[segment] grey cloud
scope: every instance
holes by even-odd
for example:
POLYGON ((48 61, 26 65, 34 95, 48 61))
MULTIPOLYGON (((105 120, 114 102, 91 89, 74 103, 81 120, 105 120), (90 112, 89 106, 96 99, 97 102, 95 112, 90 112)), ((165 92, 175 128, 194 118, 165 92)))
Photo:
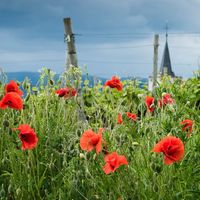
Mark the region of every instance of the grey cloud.
MULTIPOLYGON (((56 71, 60 71, 64 69, 65 45, 63 42, 63 18, 68 16, 72 18, 73 30, 77 33, 82 33, 84 36, 76 36, 76 43, 78 51, 79 64, 82 66, 86 64, 90 73, 109 77, 113 74, 123 75, 130 74, 136 76, 147 76, 151 74, 152 70, 153 48, 149 47, 138 49, 122 49, 114 50, 108 48, 123 46, 134 46, 153 43, 153 34, 138 37, 130 35, 123 35, 119 37, 99 37, 92 35, 88 35, 85 33, 121 33, 144 32, 164 32, 165 20, 169 21, 169 46, 171 55, 172 63, 175 73, 184 76, 191 75, 192 71, 196 69, 200 46, 198 37, 173 37, 170 32, 199 31, 200 25, 197 19, 200 18, 199 6, 200 4, 199 0, 151 0, 124 0, 42 0, 0 0, 0 41, 1 45, 0 64, 4 66, 10 71, 27 69, 31 71, 37 70, 44 65, 51 67, 56 71), (172 46, 189 46, 193 47, 190 51, 185 48, 175 48, 172 46), (192 66, 182 65, 175 65, 179 63, 193 64, 192 66), (99 48, 106 48, 108 49, 96 50, 99 48), (147 64, 137 64, 142 62, 147 64)), ((161 38, 159 50, 159 62, 161 58, 164 46, 165 38, 161 38)))

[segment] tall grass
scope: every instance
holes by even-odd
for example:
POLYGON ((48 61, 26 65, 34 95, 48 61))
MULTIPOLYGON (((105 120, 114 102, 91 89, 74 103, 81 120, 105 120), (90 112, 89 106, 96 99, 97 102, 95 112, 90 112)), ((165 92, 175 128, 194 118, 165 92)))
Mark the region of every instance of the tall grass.
MULTIPOLYGON (((124 87, 122 92, 104 86, 99 82, 91 88, 86 80, 81 92, 76 96, 66 100, 56 96, 54 91, 64 84, 73 84, 78 88, 81 81, 70 83, 70 74, 65 74, 56 84, 53 79, 53 74, 46 70, 41 73, 41 78, 36 88, 31 86, 29 80, 25 80, 22 85, 26 92, 24 99, 25 108, 21 111, 17 111, 9 109, 0 110, 0 198, 9 200, 14 199, 25 200, 54 199, 67 199, 112 200, 116 199, 129 200, 143 200, 200 199, 200 136, 199 132, 200 126, 200 113, 199 109, 200 101, 200 77, 198 73, 192 78, 184 82, 178 79, 172 84, 167 77, 152 94, 145 89, 141 89, 135 81, 124 81, 124 87), (90 128, 97 132, 100 127, 104 128, 103 138, 107 143, 107 152, 115 151, 126 156, 129 166, 122 166, 113 173, 106 175, 102 169, 104 164, 103 153, 97 156, 95 152, 85 152, 80 149, 79 141, 83 132, 90 128), (152 148, 160 139, 169 134, 179 137, 183 140, 185 147, 184 159, 171 165, 164 165, 162 154, 156 154, 152 152, 152 148), (35 131, 39 139, 37 147, 33 150, 21 151, 21 145, 17 132, 12 129, 24 123, 29 124, 35 131), (161 109, 157 108, 153 114, 148 112, 145 105, 144 96, 153 95, 157 99, 161 97, 164 92, 170 93, 176 102, 173 106, 168 106, 161 109), (186 133, 182 131, 180 121, 187 118, 192 119, 194 123, 193 131, 190 138, 186 137, 186 133), (139 117, 135 123, 124 116, 122 124, 117 124, 117 113, 135 112, 139 117), (81 111, 85 118, 79 116, 81 111)), ((4 92, 4 84, 1 84, 1 96, 4 92)))

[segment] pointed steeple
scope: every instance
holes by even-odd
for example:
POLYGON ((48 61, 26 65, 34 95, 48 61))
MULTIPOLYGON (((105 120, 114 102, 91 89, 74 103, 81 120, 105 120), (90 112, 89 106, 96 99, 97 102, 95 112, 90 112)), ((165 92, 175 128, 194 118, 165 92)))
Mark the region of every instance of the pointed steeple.
POLYGON ((168 45, 168 27, 166 24, 166 39, 164 51, 161 64, 160 71, 161 75, 169 75, 173 77, 175 77, 175 75, 173 71, 172 70, 170 57, 168 45))

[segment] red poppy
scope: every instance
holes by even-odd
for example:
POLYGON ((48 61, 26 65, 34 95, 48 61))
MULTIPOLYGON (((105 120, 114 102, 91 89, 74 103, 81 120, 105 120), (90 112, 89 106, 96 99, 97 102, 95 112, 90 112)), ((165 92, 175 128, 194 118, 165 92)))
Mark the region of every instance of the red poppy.
POLYGON ((113 152, 109 154, 104 157, 104 159, 106 163, 103 167, 104 172, 107 174, 108 174, 115 171, 118 168, 122 165, 128 165, 128 162, 125 156, 121 155, 119 155, 115 152, 113 152))
POLYGON ((121 91, 123 87, 123 85, 119 78, 118 78, 115 76, 113 76, 111 80, 107 80, 105 84, 103 85, 105 86, 109 86, 111 88, 115 88, 119 91, 121 91))
POLYGON ((133 120, 134 121, 138 120, 137 119, 137 115, 129 112, 126 113, 126 114, 128 118, 133 120))
POLYGON ((23 124, 18 127, 19 128, 14 128, 14 130, 18 130, 20 131, 19 135, 18 135, 22 143, 22 150, 31 149, 35 148, 37 144, 38 140, 37 136, 33 129, 28 125, 27 124, 23 124))
POLYGON ((147 96, 145 99, 145 103, 149 112, 153 112, 154 110, 154 98, 150 96, 147 96))
POLYGON ((16 82, 12 80, 7 84, 6 83, 5 89, 6 93, 12 92, 16 92, 17 93, 21 96, 23 95, 23 91, 20 90, 16 82))
POLYGON ((165 94, 164 94, 162 98, 158 100, 158 106, 161 108, 163 105, 172 104, 176 101, 171 97, 171 94, 167 93, 165 94))
POLYGON ((63 88, 56 90, 56 95, 57 93, 59 97, 69 98, 75 96, 77 93, 76 89, 68 87, 64 88, 63 88))
POLYGON ((117 118, 117 122, 118 124, 122 124, 123 123, 122 114, 119 113, 117 118))
POLYGON ((81 137, 80 142, 80 146, 82 150, 89 151, 87 152, 94 150, 92 149, 96 149, 96 152, 97 154, 101 151, 102 147, 102 138, 103 128, 100 128, 98 133, 97 134, 90 129, 85 131, 81 137))
POLYGON ((180 139, 173 136, 166 136, 159 142, 155 145, 152 151, 158 153, 162 152, 164 155, 164 163, 168 165, 173 163, 174 162, 178 161, 182 159, 184 154, 184 147, 183 143, 180 139))
MULTIPOLYGON (((192 131, 193 121, 189 119, 186 119, 180 122, 180 124, 183 125, 182 131, 183 130, 184 131, 188 131, 190 134, 192 131)), ((189 134, 188 135, 189 137, 189 134)))
POLYGON ((23 109, 23 102, 21 98, 18 93, 14 92, 9 92, 8 94, 7 92, 0 102, 0 108, 2 109, 6 109, 8 107, 13 108, 11 109, 19 110, 23 109))
POLYGON ((173 104, 174 103, 174 99, 170 97, 172 96, 171 95, 167 93, 167 94, 164 95, 162 99, 163 99, 163 103, 166 104, 173 104))

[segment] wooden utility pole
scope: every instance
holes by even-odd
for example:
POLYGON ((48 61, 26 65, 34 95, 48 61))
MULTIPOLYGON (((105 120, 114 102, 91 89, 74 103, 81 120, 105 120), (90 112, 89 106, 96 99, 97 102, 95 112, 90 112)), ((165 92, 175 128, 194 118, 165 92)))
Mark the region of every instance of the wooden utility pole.
POLYGON ((154 51, 153 66, 153 88, 156 86, 157 82, 157 73, 158 59, 158 52, 159 40, 159 36, 160 35, 156 34, 154 36, 154 51))
POLYGON ((72 27, 71 18, 64 18, 65 37, 65 41, 67 44, 66 62, 66 69, 67 69, 72 65, 76 67, 78 67, 78 63, 76 51, 75 44, 75 37, 72 31, 72 27))

